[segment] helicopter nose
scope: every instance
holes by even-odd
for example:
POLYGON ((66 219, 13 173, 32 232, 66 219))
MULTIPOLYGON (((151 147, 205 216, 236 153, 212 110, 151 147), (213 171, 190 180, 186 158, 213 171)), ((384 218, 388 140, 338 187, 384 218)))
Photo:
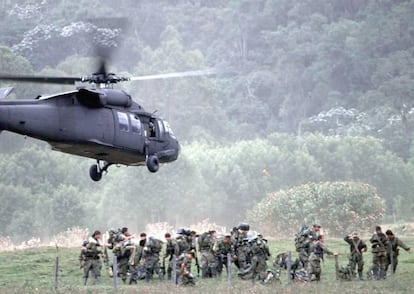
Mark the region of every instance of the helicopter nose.
POLYGON ((161 162, 170 162, 175 161, 178 157, 181 149, 180 145, 178 141, 175 137, 171 136, 169 136, 167 141, 168 141, 164 147, 164 150, 157 153, 157 155, 161 162))
POLYGON ((174 160, 176 160, 178 157, 180 153, 181 149, 181 147, 178 141, 179 140, 173 139, 174 143, 172 144, 173 146, 174 151, 175 149, 175 154, 174 158, 175 156, 174 160))

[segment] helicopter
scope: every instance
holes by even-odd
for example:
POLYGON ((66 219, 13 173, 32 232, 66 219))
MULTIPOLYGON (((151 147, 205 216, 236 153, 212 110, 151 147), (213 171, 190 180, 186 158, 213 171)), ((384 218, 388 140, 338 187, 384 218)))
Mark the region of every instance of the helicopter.
POLYGON ((132 99, 130 95, 123 90, 115 89, 114 85, 120 82, 172 78, 191 76, 209 75, 215 73, 211 69, 133 77, 119 76, 106 70, 105 60, 101 60, 97 71, 93 74, 81 77, 63 77, 18 75, 0 74, 0 80, 26 82, 76 85, 78 82, 91 84, 91 87, 79 86, 74 90, 46 96, 40 96, 33 99, 24 99, 3 100, 13 91, 12 87, 0 88, 0 132, 4 130, 30 137, 47 142, 53 150, 74 155, 95 159, 97 164, 91 165, 89 170, 90 178, 94 181, 100 181, 103 175, 111 165, 146 166, 151 173, 158 172, 160 164, 174 161, 178 158, 180 151, 180 145, 168 122, 153 113, 145 111, 143 107, 132 99))

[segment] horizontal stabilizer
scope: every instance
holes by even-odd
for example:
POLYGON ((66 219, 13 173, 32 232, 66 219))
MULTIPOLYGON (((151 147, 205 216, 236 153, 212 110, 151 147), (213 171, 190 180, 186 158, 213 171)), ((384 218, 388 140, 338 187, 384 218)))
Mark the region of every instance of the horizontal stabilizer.
POLYGON ((12 92, 14 88, 12 87, 8 87, 4 88, 0 88, 0 99, 4 99, 5 98, 12 92))

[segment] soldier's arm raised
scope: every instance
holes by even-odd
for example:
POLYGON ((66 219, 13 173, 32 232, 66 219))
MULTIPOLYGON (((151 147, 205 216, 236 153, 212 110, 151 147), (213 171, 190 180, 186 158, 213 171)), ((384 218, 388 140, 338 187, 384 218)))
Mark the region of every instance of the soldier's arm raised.
POLYGON ((411 253, 411 248, 404 243, 401 239, 397 238, 397 246, 401 247, 402 248, 408 252, 411 253))

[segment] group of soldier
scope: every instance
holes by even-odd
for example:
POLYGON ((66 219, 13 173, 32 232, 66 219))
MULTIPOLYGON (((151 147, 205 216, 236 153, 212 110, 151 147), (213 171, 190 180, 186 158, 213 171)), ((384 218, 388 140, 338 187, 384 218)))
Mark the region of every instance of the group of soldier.
MULTIPOLYGON (((339 255, 330 251, 323 243, 323 235, 320 234, 320 225, 314 224, 311 230, 305 225, 295 237, 295 244, 298 257, 292 265, 292 277, 307 280, 320 280, 321 270, 320 263, 323 258, 324 252, 328 255, 339 255)), ((398 238, 394 234, 391 230, 387 230, 385 234, 382 231, 381 227, 377 226, 374 233, 370 239, 372 257, 372 265, 367 273, 367 279, 385 279, 387 271, 391 266, 391 273, 395 273, 398 264, 399 246, 408 252, 412 250, 398 238)), ((344 241, 349 244, 349 261, 347 265, 337 269, 338 278, 348 280, 352 280, 356 279, 363 280, 363 273, 364 261, 363 254, 368 251, 368 245, 360 238, 358 233, 354 232, 344 237, 344 241)), ((278 256, 281 266, 287 267, 282 256, 278 256)))
MULTIPOLYGON (((389 228, 384 234, 380 226, 376 226, 374 233, 370 239, 372 256, 373 256, 372 265, 366 274, 369 279, 385 279, 389 269, 392 274, 394 274, 398 265, 399 247, 411 253, 411 249, 397 237, 393 233, 389 228)), ((350 258, 348 267, 351 272, 351 276, 355 276, 355 270, 357 267, 358 278, 362 280, 363 278, 363 267, 364 263, 363 258, 363 253, 367 252, 368 248, 365 242, 359 238, 358 233, 354 233, 345 237, 345 240, 350 246, 350 258)))
POLYGON ((117 230, 109 230, 105 244, 100 242, 102 235, 100 231, 95 231, 89 239, 82 244, 81 252, 79 257, 80 265, 83 270, 83 282, 86 286, 89 277, 93 277, 96 282, 100 282, 102 265, 100 258, 102 257, 109 270, 110 276, 117 275, 124 283, 135 284, 140 280, 151 281, 155 274, 161 282, 165 277, 179 285, 195 285, 195 279, 190 268, 194 260, 198 277, 201 273, 201 278, 214 278, 221 277, 224 267, 228 273, 234 263, 238 269, 238 276, 242 279, 258 280, 264 283, 274 276, 273 272, 269 270, 266 263, 270 256, 267 240, 259 233, 250 230, 249 225, 243 223, 233 229, 230 234, 218 237, 216 231, 212 230, 199 234, 194 231, 182 228, 178 230, 174 239, 170 233, 165 233, 164 241, 151 237, 147 237, 146 233, 141 233, 138 242, 136 237, 130 234, 127 227, 117 230), (112 250, 114 258, 114 264, 110 265, 108 258, 108 249, 112 250))
MULTIPOLYGON (((278 278, 280 269, 289 267, 292 271, 292 278, 300 277, 306 281, 320 280, 321 272, 321 261, 324 255, 336 255, 325 246, 323 236, 320 232, 320 226, 316 224, 310 229, 304 225, 295 238, 295 245, 298 256, 295 262, 290 264, 285 253, 277 255, 273 264, 278 270, 268 268, 267 263, 271 255, 266 239, 259 233, 251 230, 248 224, 243 223, 233 228, 230 234, 218 237, 216 231, 212 230, 197 235, 197 232, 182 228, 178 230, 175 238, 169 233, 165 233, 163 241, 153 237, 149 237, 143 232, 138 238, 130 234, 127 227, 117 230, 109 230, 105 243, 101 243, 102 233, 96 230, 82 245, 80 256, 80 265, 83 270, 83 284, 87 284, 88 277, 93 277, 96 282, 100 282, 102 264, 100 258, 102 257, 109 271, 110 276, 117 275, 124 283, 135 284, 140 280, 151 281, 155 274, 161 282, 165 277, 178 285, 195 285, 195 279, 191 268, 194 260, 198 276, 202 278, 215 278, 221 276, 224 268, 230 276, 233 263, 238 269, 237 275, 242 279, 266 283, 278 278), (108 255, 108 249, 112 251, 114 257, 113 264, 109 264, 108 255)), ((372 244, 373 264, 369 271, 369 276, 377 279, 384 278, 390 265, 394 273, 398 263, 398 246, 410 251, 406 245, 389 230, 384 235, 378 226, 375 233, 370 240, 372 244)), ((363 253, 367 251, 367 245, 355 232, 343 238, 350 246, 349 264, 346 268, 349 277, 362 279, 363 265, 363 253)))

